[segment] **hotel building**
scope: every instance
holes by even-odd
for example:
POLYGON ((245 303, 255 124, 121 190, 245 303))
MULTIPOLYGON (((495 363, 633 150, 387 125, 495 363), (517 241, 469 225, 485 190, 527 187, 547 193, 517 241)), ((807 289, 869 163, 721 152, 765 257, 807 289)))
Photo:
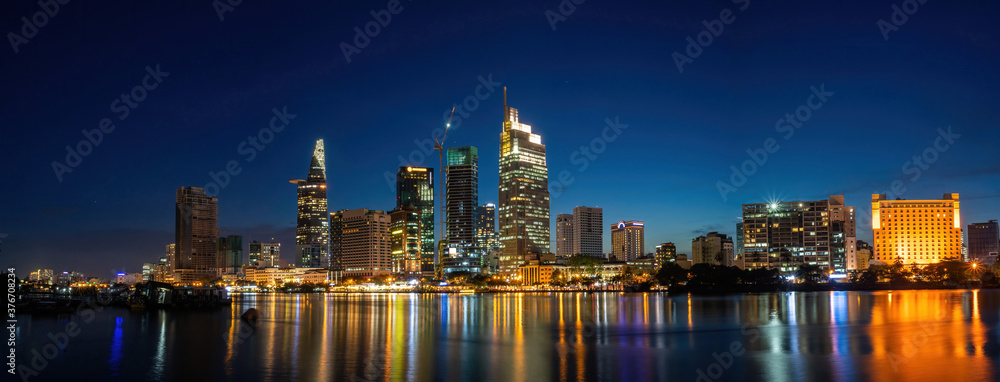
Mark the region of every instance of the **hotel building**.
POLYGON ((393 273, 391 252, 390 219, 386 212, 364 209, 343 210, 335 213, 342 222, 342 231, 337 234, 341 239, 340 248, 343 257, 344 276, 370 277, 389 274, 393 273))
POLYGON ((612 255, 615 261, 621 262, 634 261, 644 255, 644 222, 638 221, 621 221, 616 224, 611 226, 612 250, 612 255))
POLYGON ((872 194, 872 216, 874 239, 875 260, 891 264, 898 259, 905 265, 924 265, 936 263, 948 258, 961 259, 962 253, 962 228, 960 220, 959 193, 947 193, 939 200, 887 200, 885 194, 872 194))

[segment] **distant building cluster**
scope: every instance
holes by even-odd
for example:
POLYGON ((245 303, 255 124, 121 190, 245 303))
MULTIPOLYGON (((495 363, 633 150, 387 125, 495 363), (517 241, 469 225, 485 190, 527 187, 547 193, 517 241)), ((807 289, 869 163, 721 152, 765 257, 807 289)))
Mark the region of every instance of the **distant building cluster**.
MULTIPOLYGON (((687 269, 698 263, 747 269, 776 269, 788 275, 803 266, 817 267, 832 274, 866 270, 870 265, 898 262, 919 267, 953 258, 992 265, 1000 252, 1000 231, 997 220, 967 225, 968 247, 964 246, 958 193, 950 193, 937 200, 890 200, 884 195, 871 195, 873 242, 858 241, 857 209, 846 204, 843 195, 832 195, 825 199, 743 204, 734 238, 715 231, 692 238, 690 255, 681 253, 673 242, 665 242, 646 253, 646 222, 624 218, 606 226, 602 208, 583 206, 555 216, 555 252, 550 249, 550 207, 546 147, 530 125, 520 122, 518 109, 508 106, 504 89, 504 112, 499 142, 497 203, 481 203, 479 192, 480 151, 475 146, 434 147, 442 155, 440 174, 433 167, 400 166, 395 175, 395 200, 390 209, 333 209, 328 206, 324 140, 316 140, 306 178, 291 180, 297 191, 296 240, 291 255, 282 256, 281 244, 273 239, 249 241, 248 256, 244 256, 244 237, 232 234, 223 235, 219 227, 218 199, 197 186, 176 189, 174 241, 156 261, 142 264, 142 273, 116 275, 115 281, 124 283, 153 282, 184 284, 244 281, 273 286, 284 282, 338 282, 344 278, 438 279, 451 275, 489 274, 524 283, 544 283, 556 278, 582 275, 581 256, 604 264, 588 269, 593 276, 635 271, 652 273, 671 262, 687 269), (610 253, 604 253, 604 228, 610 228, 610 253)), ((50 270, 31 272, 31 281, 56 284, 82 281, 84 276, 74 273, 55 274, 50 270)))

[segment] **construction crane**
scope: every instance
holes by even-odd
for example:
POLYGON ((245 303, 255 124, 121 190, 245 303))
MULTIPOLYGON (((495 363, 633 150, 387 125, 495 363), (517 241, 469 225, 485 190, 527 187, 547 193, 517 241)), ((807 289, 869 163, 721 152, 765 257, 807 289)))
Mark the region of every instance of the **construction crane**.
MULTIPOLYGON (((434 140, 435 142, 434 149, 439 151, 439 165, 440 175, 439 182, 440 196, 439 201, 441 208, 440 218, 441 236, 439 239, 438 246, 440 248, 440 243, 443 241, 446 236, 446 207, 444 202, 445 198, 445 186, 444 181, 446 174, 446 170, 443 164, 443 158, 445 149, 444 145, 456 106, 457 105, 453 105, 445 130, 440 140, 435 137, 434 140)), ((441 249, 438 249, 438 262, 440 262, 443 254, 441 249)))

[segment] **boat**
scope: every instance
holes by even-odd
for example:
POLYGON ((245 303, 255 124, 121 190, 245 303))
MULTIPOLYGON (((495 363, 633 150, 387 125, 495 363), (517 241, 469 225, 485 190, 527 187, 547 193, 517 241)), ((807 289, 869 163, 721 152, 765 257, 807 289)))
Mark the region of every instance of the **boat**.
POLYGON ((476 290, 472 289, 462 289, 457 293, 462 294, 474 294, 476 290))

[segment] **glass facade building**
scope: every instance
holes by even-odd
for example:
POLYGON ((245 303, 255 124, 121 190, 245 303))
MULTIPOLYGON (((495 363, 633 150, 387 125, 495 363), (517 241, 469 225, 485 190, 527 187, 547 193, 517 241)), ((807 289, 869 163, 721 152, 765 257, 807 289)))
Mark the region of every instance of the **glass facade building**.
POLYGON ((500 246, 499 273, 507 275, 516 275, 518 266, 522 264, 526 255, 550 253, 550 223, 548 177, 545 148, 539 135, 532 133, 532 126, 519 122, 518 110, 506 105, 506 87, 504 93, 504 113, 503 130, 500 137, 499 164, 499 232, 500 246))
POLYGON ((405 210, 416 210, 420 212, 421 228, 421 269, 424 276, 434 276, 435 265, 439 262, 435 256, 436 250, 435 246, 434 183, 434 168, 410 167, 399 167, 397 174, 397 198, 396 209, 405 210))
POLYGON ((330 243, 329 238, 330 229, 328 220, 329 216, 326 193, 327 189, 325 167, 325 154, 324 141, 320 138, 315 144, 307 179, 296 179, 289 182, 297 184, 298 196, 298 208, 296 238, 296 259, 298 267, 315 268, 329 268, 330 243))

